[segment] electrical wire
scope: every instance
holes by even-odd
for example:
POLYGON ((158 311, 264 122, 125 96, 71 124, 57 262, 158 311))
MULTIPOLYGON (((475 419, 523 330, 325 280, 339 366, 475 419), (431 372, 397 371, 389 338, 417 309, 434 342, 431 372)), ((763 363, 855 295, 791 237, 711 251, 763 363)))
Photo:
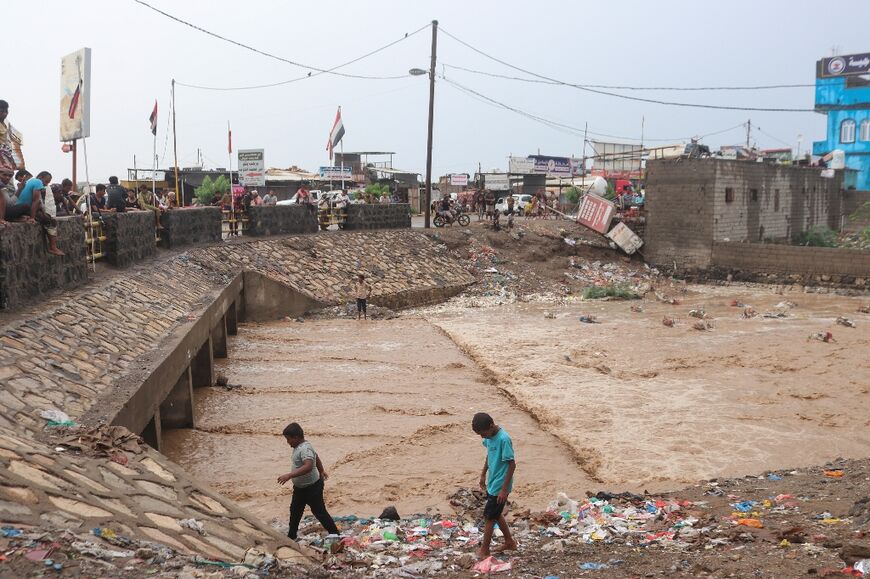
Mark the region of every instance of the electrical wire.
POLYGON ((791 148, 792 146, 791 144, 768 133, 762 130, 760 127, 756 126, 755 129, 760 133, 786 146, 791 148))
MULTIPOLYGON (((796 88, 806 88, 815 87, 815 84, 790 84, 743 86, 718 86, 696 87, 649 87, 572 83, 579 87, 621 90, 646 91, 728 91, 761 90, 796 88)), ((441 62, 442 66, 480 75, 497 78, 539 84, 562 85, 562 82, 537 79, 532 79, 500 74, 463 67, 441 62)))
POLYGON ((744 111, 773 112, 815 112, 814 109, 786 108, 778 107, 744 107, 725 105, 716 105, 678 102, 632 96, 615 93, 559 80, 536 73, 512 64, 490 55, 453 35, 443 27, 439 30, 458 43, 483 56, 498 63, 528 75, 557 84, 596 94, 633 101, 670 106, 706 109, 744 111))
MULTIPOLYGON (((504 109, 564 133, 576 136, 582 136, 589 135, 631 141, 640 141, 636 138, 619 136, 564 124, 536 115, 494 99, 445 77, 439 75, 445 82, 462 92, 489 105, 504 109)), ((644 138, 643 142, 675 142, 693 139, 700 139, 721 134, 745 127, 745 122, 731 127, 694 137, 683 137, 670 139, 660 138, 644 138)))
MULTIPOLYGON (((346 66, 382 50, 429 27, 429 23, 414 32, 407 35, 401 39, 368 54, 338 66, 329 69, 325 69, 305 64, 282 57, 251 46, 210 31, 197 25, 166 12, 142 0, 132 0, 135 2, 174 21, 210 36, 263 56, 282 62, 322 74, 329 74, 349 78, 375 80, 392 80, 406 77, 406 74, 395 76, 382 76, 360 75, 347 73, 335 72, 336 69, 346 66)), ((236 87, 227 89, 211 89, 214 90, 242 90, 246 87, 236 87)), ((308 77, 303 77, 299 79, 292 79, 279 84, 300 80, 308 77)), ((270 85, 262 85, 254 88, 262 88, 270 85)), ((208 89, 210 87, 191 87, 208 89)))

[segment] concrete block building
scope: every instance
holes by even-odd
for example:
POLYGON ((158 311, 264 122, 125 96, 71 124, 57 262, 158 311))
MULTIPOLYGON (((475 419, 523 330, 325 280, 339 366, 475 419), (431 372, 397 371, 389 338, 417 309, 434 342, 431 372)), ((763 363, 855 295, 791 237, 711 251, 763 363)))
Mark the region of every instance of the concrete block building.
POLYGON ((870 190, 870 53, 823 58, 817 62, 815 101, 815 110, 827 115, 827 138, 813 143, 813 155, 824 156, 838 149, 844 151, 846 168, 855 170, 847 172, 845 186, 861 190, 870 190))

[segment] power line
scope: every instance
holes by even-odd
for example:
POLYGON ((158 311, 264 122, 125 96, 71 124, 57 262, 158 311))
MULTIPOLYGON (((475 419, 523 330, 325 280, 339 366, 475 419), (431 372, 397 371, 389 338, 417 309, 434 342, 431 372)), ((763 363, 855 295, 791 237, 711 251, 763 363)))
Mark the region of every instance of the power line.
POLYGON ((528 75, 557 84, 588 92, 622 99, 661 105, 707 109, 745 111, 772 112, 816 112, 812 109, 749 107, 743 107, 724 105, 715 105, 669 101, 624 95, 563 81, 542 75, 517 66, 490 55, 453 35, 442 27, 440 30, 446 35, 467 48, 491 60, 528 75))
POLYGON ((768 133, 762 130, 760 127, 756 126, 756 130, 762 134, 786 146, 791 148, 792 146, 791 144, 768 133))
MULTIPOLYGON (((790 84, 743 86, 718 86, 696 87, 666 87, 656 86, 648 87, 575 83, 578 87, 622 90, 645 91, 731 91, 760 90, 815 87, 815 84, 790 84)), ((532 79, 500 74, 463 67, 442 62, 443 66, 475 74, 491 77, 537 84, 561 85, 563 82, 537 79, 532 79)))
MULTIPOLYGON (((179 23, 210 36, 250 51, 275 60, 320 73, 327 73, 348 78, 378 80, 388 80, 404 78, 408 75, 392 76, 381 76, 359 75, 347 73, 335 72, 335 68, 339 68, 343 65, 329 69, 325 69, 305 64, 279 56, 270 53, 210 31, 197 25, 159 9, 142 0, 132 0, 135 2, 153 11, 179 23)), ((429 26, 427 25, 415 32, 415 33, 429 26)))
MULTIPOLYGON (((234 87, 222 87, 204 86, 184 83, 176 81, 177 85, 189 88, 193 88, 202 90, 225 91, 251 90, 255 89, 268 88, 285 85, 315 77, 348 66, 385 50, 407 39, 430 27, 429 23, 410 33, 406 33, 403 37, 354 59, 322 71, 313 73, 309 72, 307 75, 273 83, 257 85, 234 87)), ((393 77, 382 77, 392 79, 407 78, 407 74, 393 77)))
MULTIPOLYGON (((589 135, 631 141, 639 141, 632 137, 626 137, 604 133, 568 125, 539 116, 499 101, 445 77, 438 75, 447 83, 464 93, 490 105, 504 109, 549 127, 574 136, 582 136, 588 132, 589 135)), ((682 137, 670 139, 660 138, 644 138, 644 141, 655 142, 673 142, 693 139, 699 139, 724 133, 745 127, 745 122, 728 128, 694 137, 682 137)))

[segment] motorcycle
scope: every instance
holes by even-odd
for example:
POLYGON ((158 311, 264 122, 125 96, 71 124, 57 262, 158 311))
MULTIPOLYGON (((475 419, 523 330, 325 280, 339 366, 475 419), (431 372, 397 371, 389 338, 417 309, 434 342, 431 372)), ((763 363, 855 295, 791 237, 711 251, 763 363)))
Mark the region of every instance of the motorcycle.
POLYGON ((467 227, 470 223, 470 217, 463 212, 461 207, 450 210, 453 216, 451 221, 447 221, 440 213, 435 216, 432 223, 438 228, 443 227, 447 224, 457 223, 463 227, 467 227))

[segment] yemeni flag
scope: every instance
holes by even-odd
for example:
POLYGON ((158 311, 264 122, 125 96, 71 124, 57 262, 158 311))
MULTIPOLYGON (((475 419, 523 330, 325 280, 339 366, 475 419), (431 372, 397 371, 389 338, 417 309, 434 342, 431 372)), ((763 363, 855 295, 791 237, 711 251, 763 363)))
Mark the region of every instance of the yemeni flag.
POLYGON ((333 149, 339 144, 345 133, 343 122, 341 116, 341 109, 339 106, 338 108, 335 121, 330 133, 327 145, 327 150, 329 154, 330 161, 333 157, 333 149))
POLYGON ((68 116, 70 119, 74 119, 76 110, 78 106, 81 94, 82 85, 82 81, 80 80, 72 97, 70 103, 68 112, 68 116))
POLYGON ((150 124, 151 133, 156 137, 157 131, 158 105, 157 100, 155 100, 154 108, 149 118, 150 124))

